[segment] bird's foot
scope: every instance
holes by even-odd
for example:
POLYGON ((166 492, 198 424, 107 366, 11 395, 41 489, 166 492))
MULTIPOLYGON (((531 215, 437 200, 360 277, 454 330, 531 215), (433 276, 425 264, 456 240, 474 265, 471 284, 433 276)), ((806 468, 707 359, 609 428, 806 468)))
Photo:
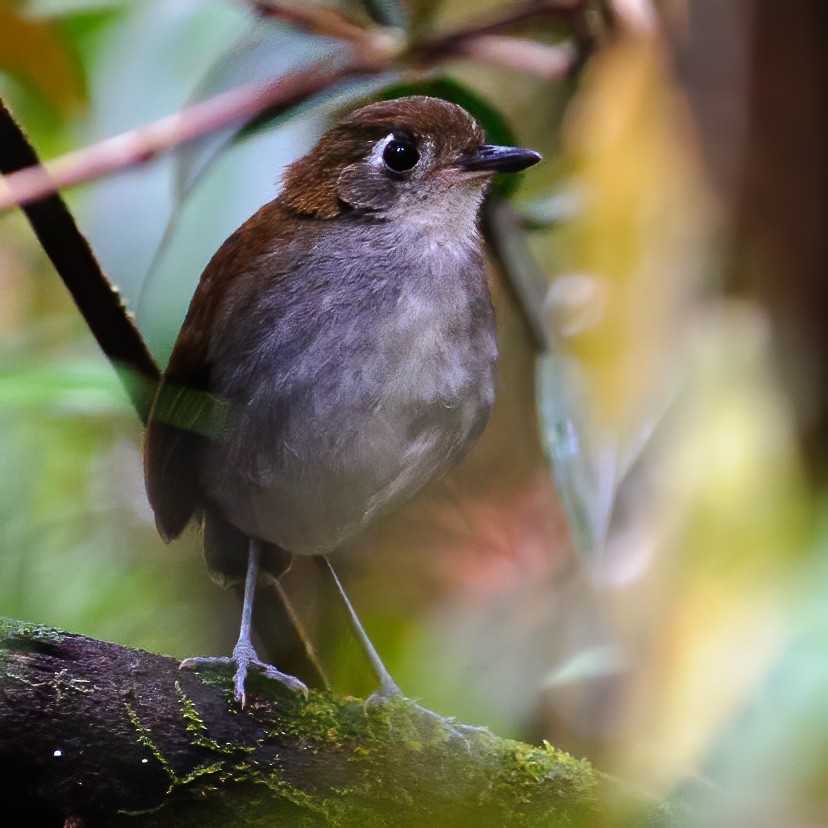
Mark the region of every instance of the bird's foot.
POLYGON ((457 739, 461 740, 466 749, 471 752, 472 739, 478 738, 482 735, 492 735, 488 728, 464 724, 451 717, 445 717, 409 698, 403 693, 394 681, 384 682, 380 689, 368 697, 365 704, 366 708, 385 704, 398 699, 403 699, 417 711, 424 721, 437 724, 447 729, 452 739, 457 739))
POLYGON ((196 670, 203 667, 228 666, 235 666, 234 687, 234 697, 243 709, 246 702, 245 683, 248 672, 252 669, 268 678, 279 682, 289 689, 292 693, 300 693, 307 698, 308 690, 306 685, 298 679, 280 671, 259 659, 250 642, 239 641, 234 649, 231 657, 195 657, 186 659, 179 664, 180 669, 189 669, 196 670))
POLYGON ((399 687, 390 676, 386 676, 383 680, 379 689, 368 697, 366 701, 366 707, 370 707, 387 703, 396 699, 405 699, 407 698, 399 687))

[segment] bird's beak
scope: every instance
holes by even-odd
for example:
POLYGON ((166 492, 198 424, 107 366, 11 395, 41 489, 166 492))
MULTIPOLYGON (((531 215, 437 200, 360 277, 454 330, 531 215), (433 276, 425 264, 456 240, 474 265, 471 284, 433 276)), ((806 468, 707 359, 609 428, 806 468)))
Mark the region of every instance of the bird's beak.
POLYGON ((459 165, 462 170, 470 172, 485 172, 500 173, 519 172, 541 161, 542 157, 540 153, 530 149, 506 146, 482 145, 472 154, 462 159, 459 165))

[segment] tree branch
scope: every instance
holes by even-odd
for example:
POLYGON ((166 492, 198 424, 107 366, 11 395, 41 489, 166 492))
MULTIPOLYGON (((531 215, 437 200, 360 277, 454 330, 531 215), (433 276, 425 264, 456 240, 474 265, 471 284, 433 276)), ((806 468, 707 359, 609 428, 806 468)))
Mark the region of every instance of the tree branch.
MULTIPOLYGON (((458 57, 526 72, 547 79, 558 79, 579 68, 595 41, 584 18, 585 0, 545 0, 507 6, 495 16, 453 32, 426 39, 407 49, 384 30, 363 30, 338 15, 328 16, 317 10, 292 11, 289 21, 313 30, 323 28, 337 34, 348 45, 338 63, 328 58, 300 71, 227 91, 185 108, 175 114, 63 156, 48 163, 30 166, 6 176, 0 183, 0 212, 13 206, 29 204, 63 188, 142 164, 181 144, 226 127, 246 124, 262 112, 287 109, 345 78, 359 74, 376 74, 394 67, 403 58, 425 68, 458 57), (493 33, 538 16, 563 15, 570 17, 578 48, 573 56, 568 45, 552 46, 523 39, 495 37, 493 33)), ((285 4, 275 3, 268 7, 273 14, 288 19, 285 4)))
POLYGON ((332 66, 330 58, 302 70, 263 82, 256 82, 215 96, 185 108, 173 115, 63 156, 46 164, 28 167, 5 177, 0 183, 0 210, 19 204, 25 205, 60 189, 147 162, 163 152, 205 134, 234 125, 241 125, 263 111, 294 106, 314 94, 351 75, 371 72, 385 67, 382 56, 361 48, 332 66))
POLYGON ((482 64, 494 65, 515 70, 547 80, 560 80, 568 76, 577 62, 578 50, 573 42, 567 41, 552 45, 514 37, 499 35, 480 35, 471 39, 461 41, 454 46, 454 54, 482 64))
MULTIPOLYGON (((53 263, 104 353, 119 372, 125 387, 141 419, 146 421, 160 372, 118 291, 103 272, 95 256, 60 196, 53 194, 23 208, 24 212, 45 252, 53 263)), ((37 155, 10 113, 0 100, 0 173, 18 175, 41 170, 37 155)))
POLYGON ((251 5, 260 17, 278 19, 311 33, 357 43, 362 42, 369 31, 352 20, 338 10, 328 7, 283 2, 283 0, 250 0, 251 5))
POLYGON ((254 677, 249 683, 248 707, 241 711, 233 701, 230 675, 181 671, 173 659, 46 628, 0 620, 0 796, 8 824, 62 824, 147 826, 317 824, 378 825, 598 825, 605 797, 616 787, 588 765, 548 746, 539 748, 497 738, 487 731, 452 725, 406 700, 366 707, 362 701, 312 692, 308 700, 289 696, 280 684, 254 677))

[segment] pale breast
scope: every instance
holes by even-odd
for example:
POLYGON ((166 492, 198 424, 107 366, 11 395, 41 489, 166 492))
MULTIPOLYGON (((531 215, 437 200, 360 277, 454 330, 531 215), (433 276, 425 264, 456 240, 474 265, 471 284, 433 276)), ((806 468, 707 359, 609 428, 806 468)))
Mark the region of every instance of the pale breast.
POLYGON ((338 282, 320 284, 320 275, 308 272, 302 295, 289 288, 273 298, 273 324, 266 340, 245 345, 259 349, 259 373, 227 383, 224 390, 234 398, 226 435, 205 454, 202 476, 203 487, 234 524, 253 537, 261 537, 296 554, 326 554, 352 537, 379 514, 410 497, 430 479, 443 475, 471 446, 485 425, 493 401, 497 352, 493 313, 480 257, 465 249, 450 257, 425 247, 416 254, 374 244, 349 262, 337 261, 334 251, 323 247, 314 251, 316 261, 336 261, 338 282), (319 289, 327 301, 310 312, 302 301, 319 289))

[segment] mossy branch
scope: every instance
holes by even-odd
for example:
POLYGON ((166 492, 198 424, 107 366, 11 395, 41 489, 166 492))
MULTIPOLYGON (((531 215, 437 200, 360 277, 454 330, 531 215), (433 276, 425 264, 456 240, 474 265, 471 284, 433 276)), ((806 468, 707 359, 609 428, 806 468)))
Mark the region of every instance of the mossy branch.
MULTIPOLYGON (((276 683, 254 676, 248 684, 248 706, 241 711, 233 700, 230 675, 181 671, 176 660, 36 625, 0 620, 0 801, 12 824, 90 826, 427 825, 606 825, 608 799, 613 798, 613 823, 618 814, 615 786, 584 762, 548 746, 532 747, 443 721, 405 700, 370 706, 359 700, 312 692, 308 699, 290 696, 276 683)), ((654 824, 659 818, 639 802, 628 804, 637 824, 654 824)))

